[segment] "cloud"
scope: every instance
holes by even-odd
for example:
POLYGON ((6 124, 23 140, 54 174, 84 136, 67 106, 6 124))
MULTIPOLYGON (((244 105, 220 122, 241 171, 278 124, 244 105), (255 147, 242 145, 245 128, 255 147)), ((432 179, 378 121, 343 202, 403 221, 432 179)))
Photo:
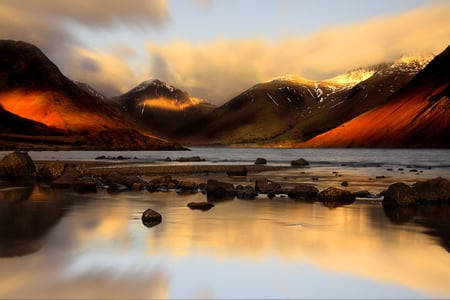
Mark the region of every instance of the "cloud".
POLYGON ((133 50, 124 46, 114 51, 118 57, 113 57, 112 53, 95 53, 86 48, 81 48, 83 44, 72 31, 74 23, 91 29, 115 29, 118 25, 137 26, 149 26, 155 28, 160 28, 169 22, 171 18, 167 0, 98 0, 94 1, 84 0, 73 1, 69 0, 41 0, 37 1, 4 0, 0 2, 0 25, 3 39, 23 40, 34 44, 43 50, 46 55, 57 64, 66 75, 72 79, 79 81, 87 82, 100 89, 108 95, 116 95, 122 91, 125 85, 130 86, 129 81, 136 78, 128 66, 120 60, 121 56, 128 58, 133 55, 133 50))
POLYGON ((195 96, 206 99, 217 104, 223 103, 252 85, 279 75, 295 74, 317 80, 325 79, 354 68, 393 60, 404 54, 427 53, 431 52, 437 54, 447 46, 450 33, 450 22, 447 15, 450 10, 450 3, 441 2, 438 4, 430 5, 399 15, 374 19, 363 22, 331 28, 325 28, 306 37, 298 38, 287 38, 272 42, 260 38, 236 40, 218 39, 214 41, 195 45, 183 40, 174 40, 167 44, 148 43, 148 52, 154 59, 151 71, 152 76, 159 78, 188 91, 195 96))

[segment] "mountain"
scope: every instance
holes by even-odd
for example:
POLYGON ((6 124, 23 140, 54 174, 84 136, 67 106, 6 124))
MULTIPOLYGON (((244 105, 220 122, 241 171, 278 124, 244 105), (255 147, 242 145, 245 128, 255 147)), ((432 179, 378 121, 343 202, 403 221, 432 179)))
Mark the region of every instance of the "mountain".
POLYGON ((387 103, 358 116, 334 129, 320 135, 308 141, 295 145, 301 147, 445 147, 450 148, 450 45, 446 50, 436 57, 406 85, 387 103))
POLYGON ((268 82, 258 84, 247 90, 213 111, 200 133, 190 135, 194 143, 277 145, 291 145, 295 142, 302 141, 309 139, 388 101, 398 91, 408 82, 430 61, 431 57, 412 58, 404 57, 394 62, 357 69, 328 80, 318 82, 294 76, 286 76, 275 78, 268 82))
POLYGON ((191 96, 186 92, 159 80, 156 79, 143 82, 123 95, 112 99, 112 105, 120 111, 131 121, 135 123, 140 127, 168 139, 174 139, 178 140, 182 139, 187 135, 198 130, 206 116, 214 109, 213 105, 203 100, 191 96))
MULTIPOLYGON (((56 65, 50 61, 40 49, 33 45, 20 41, 0 40, 0 104, 3 110, 21 118, 40 123, 67 136, 97 134, 101 132, 113 135, 118 131, 125 135, 127 131, 132 136, 136 135, 136 127, 124 119, 118 114, 98 96, 88 92, 63 75, 56 65)), ((140 146, 152 148, 153 143, 157 149, 162 148, 180 148, 181 146, 162 141, 150 135, 139 133, 146 142, 140 146)), ((8 134, 27 132, 27 124, 33 127, 34 123, 20 123, 26 128, 20 128, 10 119, 1 119, 3 129, 10 128, 8 134), (12 128, 18 129, 14 133, 10 132, 12 128)), ((134 148, 136 145, 131 144, 121 146, 134 148)))

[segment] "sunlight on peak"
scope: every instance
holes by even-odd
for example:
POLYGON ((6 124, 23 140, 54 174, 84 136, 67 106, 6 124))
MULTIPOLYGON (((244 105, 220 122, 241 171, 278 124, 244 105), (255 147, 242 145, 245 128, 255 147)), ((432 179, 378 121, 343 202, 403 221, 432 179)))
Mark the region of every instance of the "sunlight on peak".
POLYGON ((403 64, 412 64, 414 63, 419 64, 423 66, 427 65, 434 57, 435 56, 430 54, 428 55, 418 55, 410 56, 406 55, 401 57, 395 61, 394 65, 403 64))
POLYGON ((314 86, 315 82, 311 80, 305 78, 298 75, 293 74, 290 74, 286 75, 274 77, 273 77, 263 83, 267 83, 275 81, 287 81, 295 83, 314 86))
POLYGON ((352 71, 344 74, 339 75, 335 77, 325 80, 324 83, 339 85, 346 86, 352 86, 358 84, 358 83, 368 79, 369 78, 373 75, 374 75, 376 71, 374 70, 359 69, 359 70, 352 71))
POLYGON ((180 111, 199 104, 204 101, 198 98, 190 97, 190 102, 183 102, 183 103, 176 101, 176 100, 163 97, 148 99, 147 99, 143 101, 138 105, 143 106, 157 108, 176 111, 180 111))

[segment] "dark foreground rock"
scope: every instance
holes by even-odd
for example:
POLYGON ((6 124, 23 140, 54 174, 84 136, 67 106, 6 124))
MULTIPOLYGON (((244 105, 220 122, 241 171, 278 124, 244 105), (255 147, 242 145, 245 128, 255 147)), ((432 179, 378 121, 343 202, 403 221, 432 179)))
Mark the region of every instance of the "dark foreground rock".
POLYGON ((191 202, 187 204, 187 208, 188 207, 191 209, 203 210, 204 211, 211 209, 213 206, 214 208, 214 204, 213 204, 209 202, 191 202))
POLYGON ((43 165, 38 168, 37 173, 39 180, 46 182, 51 182, 57 178, 61 177, 63 175, 64 167, 65 169, 65 164, 63 163, 55 162, 51 162, 43 165))
POLYGON ((0 178, 5 179, 30 179, 36 177, 36 168, 31 158, 28 154, 29 153, 16 151, 6 155, 0 161, 0 178))
POLYGON ((255 182, 255 190, 260 193, 263 194, 270 194, 268 193, 274 194, 278 194, 282 193, 282 188, 281 184, 278 183, 270 180, 266 178, 257 178, 255 182))
POLYGON ((236 195, 236 191, 233 184, 210 179, 210 180, 207 181, 206 187, 206 191, 208 196, 220 199, 221 198, 233 197, 236 195))
POLYGON ((236 187, 237 195, 238 198, 241 199, 254 199, 258 194, 257 192, 252 186, 248 185, 246 186, 240 186, 236 187))
POLYGON ((152 227, 162 222, 162 215, 157 212, 151 209, 146 209, 148 210, 144 211, 141 218, 144 225, 148 227, 152 227))
POLYGON ((450 198, 450 184, 448 180, 441 177, 425 181, 417 181, 413 188, 417 191, 420 204, 434 203, 439 202, 447 202, 450 198))
POLYGON ((318 195, 318 190, 315 186, 307 184, 296 184, 295 186, 290 189, 289 189, 285 192, 288 196, 288 197, 292 199, 313 200, 317 199, 318 195))
POLYGON ((404 183, 398 182, 400 183, 395 183, 389 186, 388 190, 384 193, 384 197, 382 202, 383 206, 389 207, 404 206, 414 206, 419 198, 417 191, 413 188, 409 186, 404 183))
POLYGON ((96 179, 94 177, 88 176, 84 176, 76 179, 72 187, 75 192, 80 193, 93 193, 97 192, 97 187, 98 183, 96 179))
POLYGON ((291 161, 291 166, 297 167, 308 166, 309 164, 305 159, 301 158, 296 160, 291 161))
POLYGON ((341 204, 346 205, 353 203, 355 201, 355 197, 352 192, 336 188, 330 187, 318 193, 318 201, 326 203, 337 203, 341 204))

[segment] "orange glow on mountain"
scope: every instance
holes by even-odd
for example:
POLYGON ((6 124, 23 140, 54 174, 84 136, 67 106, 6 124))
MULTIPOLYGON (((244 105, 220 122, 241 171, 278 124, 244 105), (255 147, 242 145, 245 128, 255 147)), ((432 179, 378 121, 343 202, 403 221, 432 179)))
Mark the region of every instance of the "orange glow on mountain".
POLYGON ((104 129, 104 126, 111 128, 121 128, 120 125, 112 120, 90 111, 84 110, 68 102, 62 94, 48 91, 36 91, 30 92, 14 91, 0 95, 0 103, 4 109, 22 117, 35 121, 40 122, 50 127, 55 127, 59 129, 76 131, 104 129))
POLYGON ((435 95, 443 90, 446 86, 442 86, 436 90, 422 90, 422 93, 418 94, 405 95, 392 102, 372 110, 349 121, 336 128, 315 137, 310 140, 295 145, 299 147, 371 147, 375 146, 386 147, 401 145, 403 140, 413 138, 413 133, 422 128, 426 128, 428 134, 424 137, 428 139, 431 144, 433 141, 433 133, 440 132, 444 129, 450 127, 450 118, 444 113, 450 104, 450 99, 443 96, 440 100, 433 103, 428 101, 424 95, 435 95))
POLYGON ((149 99, 145 100, 140 103, 140 106, 163 109, 168 110, 173 110, 180 111, 193 106, 200 104, 202 101, 201 99, 190 97, 190 102, 177 102, 176 100, 163 97, 158 97, 160 98, 153 99, 149 99))

